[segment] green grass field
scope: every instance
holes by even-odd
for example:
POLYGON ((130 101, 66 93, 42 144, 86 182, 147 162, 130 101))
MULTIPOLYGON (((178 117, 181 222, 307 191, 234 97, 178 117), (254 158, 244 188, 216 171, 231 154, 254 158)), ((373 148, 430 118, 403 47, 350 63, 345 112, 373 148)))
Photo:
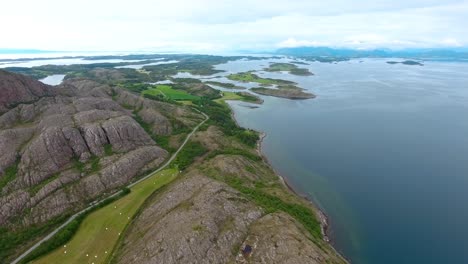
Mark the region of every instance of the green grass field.
POLYGON ((187 100, 191 101, 201 99, 197 96, 191 95, 184 91, 178 90, 173 89, 171 86, 167 85, 158 85, 154 87, 154 88, 146 90, 142 92, 143 95, 148 94, 148 95, 157 96, 162 95, 162 96, 172 100, 187 100))
POLYGON ((137 212, 144 202, 153 192, 174 180, 178 174, 178 169, 167 169, 155 174, 131 188, 131 192, 127 195, 120 199, 92 213, 84 220, 75 236, 64 246, 37 260, 31 263, 38 264, 63 263, 74 263, 78 264, 87 263, 106 263, 118 241, 120 236, 124 231, 126 227, 137 212))
POLYGON ((223 91, 222 94, 223 95, 221 98, 213 100, 216 102, 222 104, 226 104, 225 101, 228 100, 237 100, 247 102, 256 102, 258 98, 255 97, 250 95, 242 95, 242 93, 231 92, 223 91))
POLYGON ((213 101, 218 102, 220 102, 219 103, 226 100, 242 100, 243 98, 243 97, 233 92, 222 91, 222 97, 213 101))

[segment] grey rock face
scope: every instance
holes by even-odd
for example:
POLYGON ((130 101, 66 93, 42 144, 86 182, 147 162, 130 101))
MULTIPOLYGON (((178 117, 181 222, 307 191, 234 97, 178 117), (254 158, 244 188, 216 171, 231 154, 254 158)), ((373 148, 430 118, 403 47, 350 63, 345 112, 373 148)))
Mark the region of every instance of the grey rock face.
POLYGON ((242 248, 249 244, 252 248, 252 253, 247 257, 240 253, 236 259, 236 263, 264 263, 299 264, 308 263, 312 264, 329 263, 336 263, 337 259, 333 259, 328 252, 320 248, 314 243, 310 239, 307 235, 307 231, 301 229, 300 225, 290 216, 281 212, 266 215, 259 219, 250 227, 248 236, 244 242, 242 248))
POLYGON ((139 114, 143 120, 145 122, 152 125, 152 131, 157 135, 167 135, 171 134, 172 130, 172 127, 170 121, 160 113, 153 108, 146 108, 139 112, 139 114))
POLYGON ((13 215, 17 215, 21 213, 24 209, 29 201, 29 193, 22 190, 17 191, 4 196, 0 197, 0 225, 5 226, 9 218, 13 215))
POLYGON ((300 223, 290 216, 282 212, 267 214, 258 206, 224 183, 212 179, 202 175, 198 172, 192 171, 184 178, 180 180, 158 196, 152 197, 147 206, 135 220, 126 234, 121 246, 114 259, 116 263, 149 263, 164 263, 168 264, 193 263, 286 263, 290 264, 321 263, 345 263, 342 259, 325 245, 321 248, 315 244, 313 239, 300 223), (253 249, 249 255, 241 252, 248 245, 253 249))
POLYGON ((104 122, 102 125, 103 131, 104 129, 106 135, 109 142, 112 146, 115 151, 121 152, 125 152, 136 148, 136 147, 143 146, 154 145, 154 142, 148 134, 144 130, 135 120, 128 116, 121 116, 104 122))
POLYGON ((7 72, 0 69, 0 113, 6 112, 10 108, 20 103, 35 101, 40 97, 52 94, 50 87, 38 81, 29 78, 25 78, 21 75, 7 72))
MULTIPOLYGON (((92 81, 82 79, 66 81, 63 85, 56 87, 52 95, 47 86, 20 75, 12 74, 0 71, 1 102, 5 101, 0 112, 5 111, 0 117, 0 179, 3 175, 5 168, 10 167, 19 158, 17 176, 0 191, 0 226, 14 226, 41 223, 61 214, 78 210, 86 205, 87 201, 124 186, 137 176, 149 169, 153 169, 161 164, 169 155, 166 151, 156 146, 156 144, 140 125, 132 117, 132 112, 121 107, 119 103, 111 99, 112 88, 92 81), (76 161, 81 162, 87 171, 91 167, 89 160, 99 158, 99 171, 90 175, 77 169, 76 161), (18 100, 3 95, 5 84, 23 91, 14 94, 18 100), (105 148, 108 144, 113 153, 106 153, 105 148), (31 213, 22 214, 27 208, 31 213), (16 219, 14 223, 10 219, 16 219), (15 106, 10 109, 6 107, 15 106)), ((135 100, 143 104, 155 131, 172 131, 168 116, 177 119, 175 106, 148 102, 137 97, 135 100), (156 114, 155 118, 150 118, 151 113, 156 114)), ((181 112, 191 115, 186 109, 181 112)), ((114 93, 125 93, 117 89, 114 93)))
POLYGON ((2 175, 5 169, 13 164, 16 160, 19 155, 19 152, 21 145, 28 141, 32 136, 34 132, 34 128, 28 127, 12 129, 7 129, 0 132, 0 175, 2 175))
POLYGON ((84 162, 88 160, 91 156, 88 146, 81 134, 79 130, 77 128, 67 127, 62 129, 63 134, 65 138, 69 143, 73 151, 75 157, 76 157, 82 162, 84 162))
POLYGON ((221 183, 200 175, 191 175, 175 185, 162 195, 148 208, 136 220, 124 241, 124 246, 119 254, 117 263, 227 263, 232 260, 240 245, 248 234, 248 229, 251 224, 262 216, 262 210, 239 195, 236 191, 221 183))
POLYGON ((99 123, 90 123, 92 124, 87 124, 83 126, 80 128, 81 132, 83 135, 87 145, 91 153, 97 156, 103 156, 104 154, 104 145, 108 144, 108 140, 104 131, 99 123))
POLYGON ((21 158, 18 171, 18 176, 21 180, 23 187, 30 187, 40 183, 49 176, 57 172, 70 162, 73 156, 73 151, 61 128, 53 127, 44 131, 27 146, 21 158))

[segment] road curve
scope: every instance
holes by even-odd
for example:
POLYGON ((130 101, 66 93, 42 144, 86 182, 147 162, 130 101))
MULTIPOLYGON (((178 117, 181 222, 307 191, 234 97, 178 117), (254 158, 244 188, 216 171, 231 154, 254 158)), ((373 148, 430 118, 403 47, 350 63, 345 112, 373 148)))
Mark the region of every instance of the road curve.
MULTIPOLYGON (((93 208, 107 200, 119 195, 122 191, 120 190, 105 198, 97 202, 92 203, 90 206, 71 216, 68 220, 45 237, 39 241, 17 258, 10 264, 17 264, 25 257, 38 247, 39 245, 53 237, 57 233, 75 219, 81 214, 93 208)), ((175 159, 178 154, 186 144, 194 133, 198 130, 200 126, 204 124, 209 118, 209 116, 202 112, 194 108, 192 109, 202 114, 206 118, 196 126, 187 136, 184 141, 174 154, 160 167, 154 171, 134 182, 133 182, 125 187, 130 188, 139 183, 145 180, 154 174, 166 168, 175 159)))

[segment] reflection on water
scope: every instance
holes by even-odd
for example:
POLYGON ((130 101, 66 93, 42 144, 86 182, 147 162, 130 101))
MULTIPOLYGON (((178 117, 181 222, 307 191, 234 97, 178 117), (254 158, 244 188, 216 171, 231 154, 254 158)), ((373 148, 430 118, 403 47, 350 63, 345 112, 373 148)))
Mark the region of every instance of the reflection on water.
POLYGON ((51 75, 45 78, 38 80, 45 84, 52 85, 57 85, 61 84, 63 80, 66 75, 60 74, 56 74, 58 75, 51 75))

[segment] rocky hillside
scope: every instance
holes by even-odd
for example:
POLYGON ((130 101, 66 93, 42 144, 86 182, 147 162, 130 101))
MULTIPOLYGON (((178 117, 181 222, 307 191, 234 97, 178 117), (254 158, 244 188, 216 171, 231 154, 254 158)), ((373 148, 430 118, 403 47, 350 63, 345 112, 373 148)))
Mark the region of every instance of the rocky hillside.
MULTIPOLYGON (((0 72, 0 100, 3 108, 0 117, 0 227, 0 263, 17 256, 60 223, 64 217, 121 188, 136 178, 159 166, 186 136, 205 117, 185 106, 146 99, 123 89, 87 79, 73 78, 56 87, 51 87, 17 74, 0 72)), ((112 263, 323 263, 346 263, 324 239, 317 210, 308 202, 298 197, 286 187, 254 148, 254 142, 236 136, 234 123, 227 107, 207 100, 202 110, 212 115, 210 121, 194 134, 189 142, 203 150, 184 165, 184 172, 174 181, 156 192, 148 199, 122 235, 119 244, 110 255, 112 263)), ((201 85, 187 82, 183 86, 189 91, 200 91, 201 85)), ((255 132, 243 131, 244 136, 255 132)), ((184 164, 182 158, 177 162, 184 164)))
MULTIPOLYGON (((216 127, 212 126, 205 131, 198 132, 194 140, 203 144, 212 153, 202 157, 188 170, 186 174, 163 191, 153 194, 127 231, 113 258, 111 263, 267 263, 313 264, 326 263, 347 263, 321 237, 320 231, 313 232, 302 222, 297 219, 300 211, 315 212, 310 204, 298 197, 283 186, 277 176, 263 160, 259 159, 256 152, 224 137, 216 127), (286 210, 280 210, 283 205, 286 210)), ((313 213, 304 220, 319 227, 313 213)))
POLYGON ((168 152, 157 145, 157 135, 169 135, 177 126, 193 127, 202 117, 186 108, 140 98, 130 93, 91 81, 82 79, 72 79, 58 87, 53 88, 23 76, 0 71, 0 100, 3 113, 0 117, 0 206, 0 227, 13 228, 25 227, 35 224, 41 224, 62 215, 76 211, 105 193, 111 192, 125 185, 136 177, 161 164, 168 156, 168 152), (149 130, 145 131, 141 124, 145 124, 149 130), (125 108, 139 109, 133 112, 125 108), (140 123, 134 119, 138 116, 140 123))
POLYGON ((38 82, 28 78, 24 78, 20 75, 7 72, 3 70, 0 70, 0 114, 5 112, 11 107, 20 103, 25 103, 34 101, 41 97, 47 96, 52 94, 53 90, 45 84, 38 82))

